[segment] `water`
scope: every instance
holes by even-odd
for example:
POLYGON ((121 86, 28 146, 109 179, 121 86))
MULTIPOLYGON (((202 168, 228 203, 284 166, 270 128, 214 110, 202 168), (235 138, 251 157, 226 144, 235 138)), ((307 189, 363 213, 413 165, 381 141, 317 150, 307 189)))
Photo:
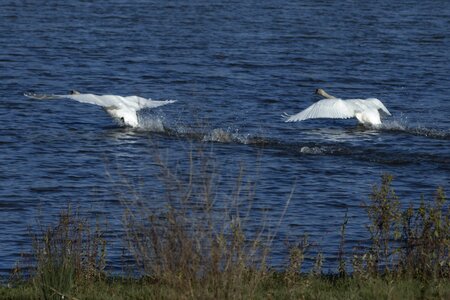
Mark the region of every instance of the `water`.
MULTIPOLYGON (((395 174, 394 188, 403 201, 418 201, 422 193, 429 200, 438 184, 450 191, 450 80, 450 4, 446 1, 304 1, 297 3, 290 1, 189 1, 69 1, 2 1, 0 5, 0 222, 0 273, 6 275, 24 251, 30 248, 28 232, 36 228, 36 217, 52 222, 70 200, 89 214, 90 221, 100 217, 108 220, 109 238, 117 245, 121 244, 121 199, 131 196, 125 181, 151 206, 164 208, 163 187, 156 177, 159 173, 154 154, 159 152, 169 166, 188 167, 188 152, 203 142, 208 154, 221 172, 221 194, 231 190, 240 166, 244 166, 245 180, 257 181, 250 222, 256 223, 263 218, 278 222, 290 193, 295 189, 275 242, 275 263, 285 262, 284 240, 295 240, 307 231, 325 254, 325 268, 333 269, 339 239, 339 227, 348 209, 348 250, 368 237, 363 225, 368 221, 360 206, 384 172, 395 174), (283 112, 296 113, 319 99, 313 93, 318 86, 342 98, 380 98, 393 114, 379 130, 357 126, 355 120, 313 120, 297 123, 283 123, 280 116, 283 112), (155 99, 178 99, 177 103, 152 111, 144 111, 140 117, 145 128, 140 130, 119 127, 101 108, 69 101, 39 101, 22 97, 25 91, 64 93, 71 89, 100 94, 138 95, 155 99)), ((119 267, 120 246, 108 250, 111 267, 119 267)))

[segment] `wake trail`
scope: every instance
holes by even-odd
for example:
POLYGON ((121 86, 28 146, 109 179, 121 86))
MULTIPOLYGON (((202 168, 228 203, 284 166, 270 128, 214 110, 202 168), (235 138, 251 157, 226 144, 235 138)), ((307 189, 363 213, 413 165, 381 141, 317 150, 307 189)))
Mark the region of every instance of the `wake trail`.
MULTIPOLYGON (((395 154, 392 153, 392 149, 381 148, 371 144, 354 145, 354 140, 350 142, 312 141, 289 141, 271 137, 241 133, 238 129, 226 128, 196 128, 181 124, 170 126, 167 125, 163 116, 147 116, 142 123, 141 129, 147 131, 154 132, 164 136, 201 142, 209 142, 232 145, 248 145, 262 149, 281 150, 281 155, 308 156, 347 156, 355 159, 374 162, 391 165, 429 162, 441 164, 450 164, 450 156, 430 154, 431 153, 412 153, 405 150, 395 150, 395 154)), ((450 136, 448 132, 439 130, 420 127, 409 127, 406 125, 395 121, 387 123, 376 129, 381 132, 386 132, 403 133, 437 139, 450 140, 450 136)), ((349 132, 361 132, 361 128, 357 127, 349 132)), ((374 130, 368 128, 369 132, 374 130)))
POLYGON ((430 128, 418 125, 414 126, 408 125, 405 121, 399 120, 393 120, 385 122, 381 125, 380 130, 390 132, 399 133, 403 133, 411 135, 424 137, 434 139, 450 140, 450 130, 438 129, 434 128, 430 128))

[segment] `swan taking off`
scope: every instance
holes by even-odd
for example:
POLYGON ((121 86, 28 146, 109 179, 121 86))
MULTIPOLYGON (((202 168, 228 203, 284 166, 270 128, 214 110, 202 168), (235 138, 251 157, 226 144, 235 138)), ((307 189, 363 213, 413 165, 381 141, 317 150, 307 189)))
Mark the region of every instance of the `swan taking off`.
POLYGON ((378 126, 381 125, 380 110, 387 115, 392 115, 383 104, 381 101, 375 98, 361 99, 353 99, 343 100, 327 94, 323 89, 317 89, 316 93, 326 98, 313 104, 304 110, 294 115, 290 116, 286 115, 285 122, 293 122, 316 118, 332 118, 347 119, 356 117, 360 123, 365 124, 378 126))
POLYGON ((24 93, 24 96, 35 99, 61 99, 65 98, 74 100, 83 103, 87 103, 102 106, 110 116, 111 116, 116 120, 125 125, 133 127, 138 127, 139 123, 138 122, 137 111, 144 108, 154 108, 175 102, 177 100, 171 100, 157 101, 136 96, 129 96, 105 95, 83 94, 76 91, 71 91, 70 94, 64 95, 50 95, 30 93, 24 93))

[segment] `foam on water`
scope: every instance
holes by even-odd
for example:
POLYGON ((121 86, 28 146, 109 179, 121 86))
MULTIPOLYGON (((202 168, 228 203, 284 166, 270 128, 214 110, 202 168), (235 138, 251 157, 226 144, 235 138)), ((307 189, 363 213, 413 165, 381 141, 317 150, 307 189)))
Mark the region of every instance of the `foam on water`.
POLYGON ((140 130, 144 130, 152 132, 164 132, 165 128, 162 117, 157 115, 142 115, 144 116, 139 116, 139 128, 140 130))
POLYGON ((402 132, 413 135, 427 137, 435 139, 439 139, 450 140, 450 131, 433 128, 429 128, 424 126, 418 125, 413 126, 409 125, 406 118, 402 118, 400 119, 396 119, 384 121, 380 128, 382 130, 396 132, 402 132))
MULTIPOLYGON (((439 163, 448 163, 450 159, 444 152, 442 155, 431 155, 419 152, 412 154, 406 149, 403 151, 397 150, 395 154, 387 153, 382 148, 378 149, 370 143, 365 145, 354 145, 352 141, 361 141, 361 132, 368 132, 373 140, 374 129, 369 128, 365 128, 358 126, 351 130, 345 129, 343 134, 347 138, 330 140, 324 138, 320 134, 317 141, 289 141, 285 140, 280 137, 275 138, 262 135, 254 135, 241 133, 238 129, 229 128, 216 128, 210 129, 198 128, 184 124, 179 124, 170 128, 170 120, 166 120, 165 116, 161 114, 146 114, 140 118, 141 125, 139 130, 161 133, 170 137, 178 138, 203 142, 211 142, 225 144, 233 144, 252 145, 257 148, 262 147, 273 150, 278 149, 289 155, 296 155, 300 154, 309 155, 347 156, 357 160, 370 161, 391 165, 394 164, 407 164, 422 161, 431 161, 439 163)), ((376 135, 392 132, 398 134, 411 134, 436 139, 449 139, 449 134, 442 130, 419 127, 410 127, 404 118, 395 120, 389 120, 380 127, 376 128, 376 135)), ((331 131, 336 135, 338 131, 331 131)), ((324 131, 327 132, 330 130, 325 128, 324 131)))
POLYGON ((216 128, 203 135, 202 141, 207 142, 231 143, 248 144, 249 142, 248 135, 244 135, 240 134, 237 130, 234 132, 230 132, 230 129, 225 130, 221 128, 216 128))
POLYGON ((312 147, 304 146, 300 148, 300 152, 304 154, 315 154, 313 155, 323 154, 324 152, 324 150, 320 147, 312 147))

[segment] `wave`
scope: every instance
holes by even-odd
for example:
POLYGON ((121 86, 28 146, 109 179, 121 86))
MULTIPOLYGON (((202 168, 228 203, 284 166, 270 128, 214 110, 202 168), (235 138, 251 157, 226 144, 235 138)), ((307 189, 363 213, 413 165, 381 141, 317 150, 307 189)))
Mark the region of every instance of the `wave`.
POLYGON ((210 132, 203 135, 202 141, 207 142, 231 143, 249 144, 249 135, 243 135, 238 132, 239 131, 231 132, 230 133, 230 129, 226 130, 224 130, 220 128, 215 128, 217 129, 214 129, 210 132))
MULTIPOLYGON (((394 154, 386 149, 366 144, 356 145, 352 142, 312 141, 297 141, 291 142, 280 139, 241 133, 238 129, 228 128, 216 128, 210 129, 190 127, 185 125, 169 126, 166 125, 164 116, 158 115, 153 115, 142 118, 141 128, 142 130, 154 132, 168 136, 185 139, 190 139, 201 142, 210 142, 226 144, 232 144, 251 145, 260 148, 276 149, 281 150, 283 154, 288 155, 348 156, 359 160, 370 161, 385 164, 405 164, 425 162, 431 162, 441 164, 450 164, 450 157, 446 156, 427 153, 411 153, 405 150, 396 149, 394 154)), ((450 134, 446 131, 421 127, 410 127, 403 122, 395 121, 391 121, 376 130, 391 132, 404 133, 438 139, 450 140, 450 134)), ((358 128, 349 132, 360 132, 361 128, 358 128)))
MULTIPOLYGON (((230 127, 226 129, 220 128, 215 128, 205 132, 205 130, 193 128, 184 125, 170 126, 165 125, 166 121, 163 114, 148 114, 139 116, 139 121, 140 129, 153 132, 164 132, 178 136, 184 136, 198 138, 206 142, 232 143, 251 144, 265 144, 274 142, 263 137, 255 136, 240 133, 239 129, 233 129, 230 127)), ((450 130, 431 128, 420 126, 412 126, 408 124, 406 118, 400 117, 400 119, 389 120, 385 120, 381 126, 376 128, 377 131, 391 132, 396 133, 402 133, 436 139, 450 140, 450 130)), ((355 132, 366 131, 369 129, 362 126, 355 127, 355 132)), ((305 153, 310 151, 305 148, 305 153)))
POLYGON ((446 130, 431 128, 424 127, 419 125, 414 127, 407 124, 407 122, 402 120, 393 120, 391 121, 384 122, 380 129, 386 131, 403 133, 430 138, 437 139, 450 140, 450 131, 446 130))
POLYGON ((343 156, 362 161, 367 161, 389 165, 403 165, 420 163, 424 162, 435 163, 444 166, 450 165, 450 156, 437 155, 428 153, 412 153, 405 151, 396 150, 395 154, 385 149, 378 149, 374 147, 360 146, 338 145, 315 144, 305 145, 297 144, 299 145, 290 145, 286 146, 286 150, 288 150, 306 155, 343 156))

